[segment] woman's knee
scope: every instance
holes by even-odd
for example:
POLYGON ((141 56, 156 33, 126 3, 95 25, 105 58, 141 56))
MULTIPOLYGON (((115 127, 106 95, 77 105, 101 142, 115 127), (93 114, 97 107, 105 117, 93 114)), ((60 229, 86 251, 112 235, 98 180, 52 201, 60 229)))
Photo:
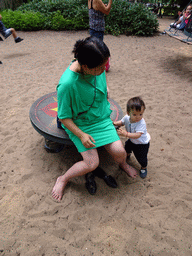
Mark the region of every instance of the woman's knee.
POLYGON ((88 169, 90 170, 88 171, 92 171, 96 169, 99 165, 99 157, 97 151, 96 152, 92 151, 90 155, 90 152, 87 151, 87 153, 82 153, 83 159, 83 160, 86 164, 88 169))
POLYGON ((117 160, 119 159, 119 161, 123 161, 126 157, 126 152, 121 141, 117 141, 111 144, 112 145, 107 145, 107 147, 106 148, 109 153, 117 160))
POLYGON ((126 158, 126 154, 127 154, 124 148, 123 147, 121 148, 117 151, 117 154, 116 154, 119 159, 122 159, 122 161, 126 158))
POLYGON ((90 160, 86 161, 87 166, 90 171, 92 171, 96 169, 99 165, 99 158, 97 161, 93 160, 95 161, 90 160))

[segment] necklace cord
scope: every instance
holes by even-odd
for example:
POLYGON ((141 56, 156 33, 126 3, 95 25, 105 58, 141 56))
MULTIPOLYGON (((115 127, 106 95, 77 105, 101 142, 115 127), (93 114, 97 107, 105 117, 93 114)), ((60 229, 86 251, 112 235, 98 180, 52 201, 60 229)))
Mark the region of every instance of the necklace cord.
MULTIPOLYGON (((95 101, 96 97, 96 88, 97 90, 96 85, 96 77, 95 75, 94 86, 94 95, 92 104, 89 106, 88 110, 78 113, 77 117, 78 117, 83 114, 88 112, 92 107, 95 101)), ((88 83, 93 86, 93 84, 92 84, 84 78, 84 80, 88 83)))

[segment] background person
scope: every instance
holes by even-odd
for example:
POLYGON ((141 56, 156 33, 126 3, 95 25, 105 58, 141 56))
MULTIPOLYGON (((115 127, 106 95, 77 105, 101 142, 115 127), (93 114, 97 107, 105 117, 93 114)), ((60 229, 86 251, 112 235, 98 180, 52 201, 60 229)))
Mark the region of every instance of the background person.
POLYGON ((192 5, 189 5, 180 17, 176 22, 171 24, 170 27, 172 28, 176 28, 180 30, 184 29, 188 23, 189 20, 191 16, 192 6, 192 5))
MULTIPOLYGON (((108 5, 104 4, 102 0, 88 0, 89 18, 89 32, 91 36, 94 36, 102 40, 103 40, 104 36, 105 26, 105 22, 104 15, 108 15, 110 12, 112 4, 112 0, 109 0, 108 5)), ((106 71, 108 71, 110 67, 109 60, 108 58, 108 62, 106 64, 106 71)))
POLYGON ((14 28, 8 28, 8 29, 6 28, 1 20, 2 18, 1 13, 0 15, 0 32, 5 39, 6 39, 12 34, 15 41, 15 43, 19 43, 19 42, 23 41, 23 39, 17 36, 17 34, 14 28))

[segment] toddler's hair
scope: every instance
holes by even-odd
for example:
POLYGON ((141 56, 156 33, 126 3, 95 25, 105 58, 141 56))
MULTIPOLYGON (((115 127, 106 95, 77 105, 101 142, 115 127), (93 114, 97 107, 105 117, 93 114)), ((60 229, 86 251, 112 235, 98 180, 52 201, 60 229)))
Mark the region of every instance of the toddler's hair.
POLYGON ((142 97, 134 97, 130 99, 129 99, 127 103, 127 111, 129 114, 131 110, 141 111, 141 109, 143 106, 145 111, 146 106, 145 108, 145 104, 144 101, 140 98, 142 97))

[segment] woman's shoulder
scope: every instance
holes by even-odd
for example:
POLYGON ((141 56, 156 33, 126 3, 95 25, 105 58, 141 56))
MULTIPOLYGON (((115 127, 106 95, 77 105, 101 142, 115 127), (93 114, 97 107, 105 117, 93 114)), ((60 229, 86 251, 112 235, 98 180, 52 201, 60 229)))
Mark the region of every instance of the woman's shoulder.
POLYGON ((76 80, 76 73, 70 70, 69 66, 62 75, 59 81, 59 83, 57 87, 57 91, 58 89, 61 90, 63 89, 66 90, 69 88, 71 89, 74 83, 74 80, 76 80))

